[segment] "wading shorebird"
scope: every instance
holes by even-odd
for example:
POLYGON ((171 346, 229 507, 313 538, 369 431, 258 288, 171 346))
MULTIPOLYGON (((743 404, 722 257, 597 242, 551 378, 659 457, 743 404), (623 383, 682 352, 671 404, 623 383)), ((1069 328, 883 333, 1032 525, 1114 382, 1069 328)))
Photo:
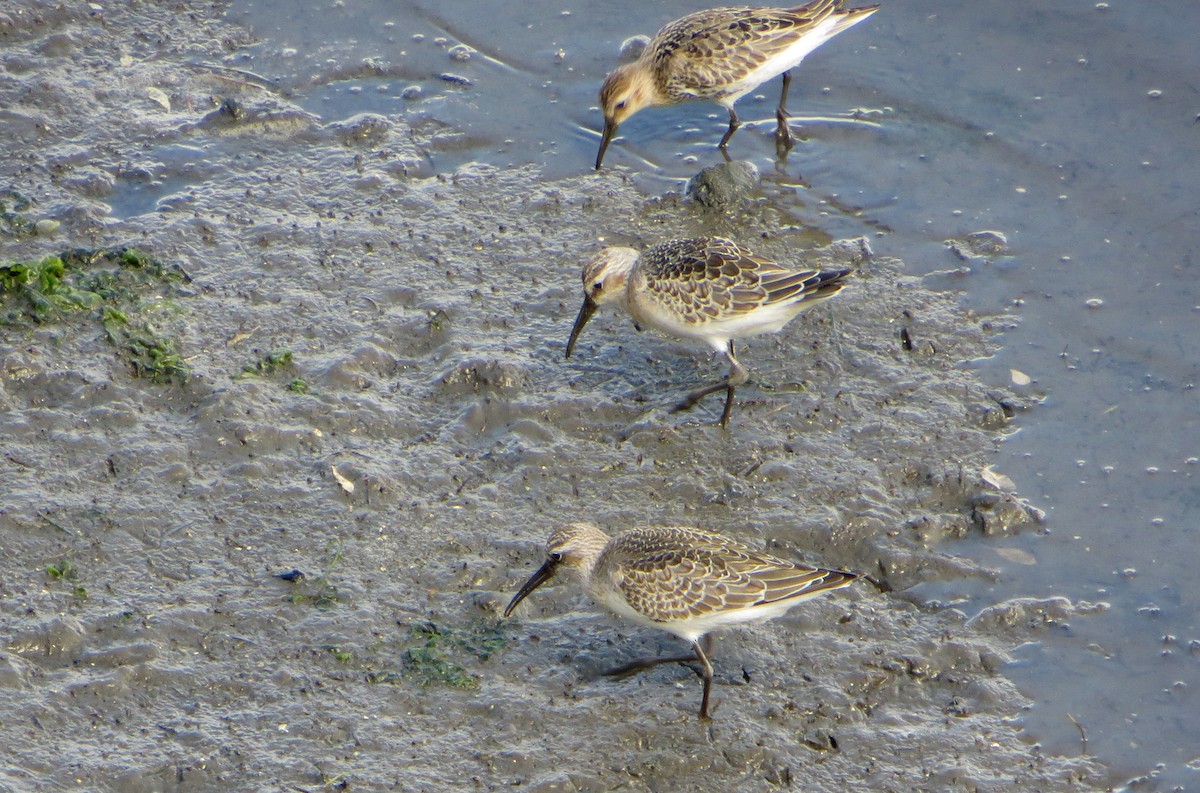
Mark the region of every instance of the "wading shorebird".
POLYGON ((734 356, 733 340, 778 331, 801 312, 840 293, 850 269, 823 270, 787 267, 755 254, 724 237, 704 237, 663 242, 641 252, 625 247, 607 247, 583 267, 584 301, 571 332, 566 349, 568 359, 586 323, 600 306, 611 302, 624 307, 639 326, 648 326, 678 337, 703 341, 728 360, 730 371, 722 381, 689 394, 674 410, 687 410, 707 395, 723 389, 728 393, 720 425, 727 426, 736 388, 748 380, 748 373, 734 356))
POLYGON ((599 170, 607 147, 620 124, 642 108, 706 99, 718 103, 729 112, 729 126, 718 147, 723 151, 740 122, 733 106, 737 100, 770 79, 782 74, 782 91, 777 111, 777 141, 785 150, 793 145, 785 106, 790 82, 790 70, 800 64, 804 57, 831 38, 867 18, 878 9, 878 5, 842 10, 840 0, 815 0, 807 5, 790 9, 750 7, 709 9, 691 14, 664 26, 634 63, 622 65, 608 75, 600 91, 600 105, 605 122, 595 168, 599 170))
POLYGON ((801 602, 831 590, 847 586, 858 576, 854 573, 793 563, 755 550, 718 534, 691 528, 637 528, 611 537, 589 523, 572 523, 557 529, 548 538, 545 563, 526 581, 503 612, 507 618, 524 598, 552 577, 562 567, 578 575, 589 595, 616 614, 647 627, 659 629, 691 642, 694 655, 637 661, 605 673, 615 675, 664 663, 699 662, 704 686, 699 716, 708 719, 713 668, 700 642, 711 630, 728 625, 762 621, 782 615, 801 602))

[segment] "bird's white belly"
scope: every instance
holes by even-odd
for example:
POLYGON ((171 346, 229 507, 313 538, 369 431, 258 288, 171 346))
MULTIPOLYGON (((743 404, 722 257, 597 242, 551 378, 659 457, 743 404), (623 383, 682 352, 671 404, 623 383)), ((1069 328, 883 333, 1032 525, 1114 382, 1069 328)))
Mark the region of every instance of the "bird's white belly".
POLYGON ((799 65, 805 57, 832 37, 831 32, 840 20, 831 15, 810 32, 800 38, 790 46, 748 73, 741 79, 731 84, 719 101, 729 107, 741 97, 765 82, 799 65))
POLYGON ((763 622, 782 615, 802 602, 818 595, 820 591, 766 604, 742 608, 718 610, 686 619, 666 621, 656 621, 633 609, 620 593, 614 590, 601 591, 593 590, 592 595, 614 613, 635 623, 670 633, 690 642, 694 642, 711 631, 727 625, 763 622))
POLYGON ((629 313, 637 323, 679 338, 702 341, 717 352, 724 352, 729 339, 740 339, 779 331, 805 307, 802 303, 778 304, 756 307, 748 311, 712 318, 705 317, 695 322, 688 322, 677 312, 634 294, 628 304, 629 313))

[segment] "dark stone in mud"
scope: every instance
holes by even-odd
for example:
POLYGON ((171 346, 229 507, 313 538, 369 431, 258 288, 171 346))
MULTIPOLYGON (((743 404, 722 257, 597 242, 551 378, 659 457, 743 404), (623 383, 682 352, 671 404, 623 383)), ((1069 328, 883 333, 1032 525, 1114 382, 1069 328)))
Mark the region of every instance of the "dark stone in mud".
POLYGON ((226 98, 221 103, 217 111, 223 114, 235 121, 241 120, 245 117, 246 113, 240 102, 233 98, 226 98))
POLYGON ((1006 253, 1008 249, 1008 239, 1002 232, 986 230, 967 234, 966 241, 973 251, 980 255, 997 255, 1006 253))
POLYGON ((759 172, 755 165, 747 161, 733 161, 703 169, 690 180, 685 191, 688 197, 709 208, 724 208, 748 198, 759 182, 759 172))
POLYGON ((78 40, 69 33, 59 33, 48 36, 39 50, 44 54, 51 57, 66 57, 75 51, 78 46, 78 40))

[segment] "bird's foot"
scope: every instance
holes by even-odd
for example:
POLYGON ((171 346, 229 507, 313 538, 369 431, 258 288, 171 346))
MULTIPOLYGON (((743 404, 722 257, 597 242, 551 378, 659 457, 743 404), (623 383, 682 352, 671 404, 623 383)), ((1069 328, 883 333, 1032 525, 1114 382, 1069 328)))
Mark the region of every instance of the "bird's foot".
POLYGON ((733 404, 733 396, 735 389, 726 382, 722 382, 690 393, 686 397, 671 408, 670 412, 675 413, 689 410, 697 404, 705 397, 715 392, 723 390, 727 391, 727 396, 722 416, 718 424, 723 427, 727 427, 733 404))
POLYGON ((794 146, 794 139, 791 133, 789 125, 789 116, 786 110, 782 106, 777 109, 777 127, 775 135, 777 152, 780 156, 784 156, 794 146))
MULTIPOLYGON (((664 664, 673 663, 682 663, 690 666, 697 660, 693 654, 681 656, 673 656, 654 658, 638 659, 603 672, 603 676, 620 677, 625 676, 664 664)), ((702 674, 701 670, 696 670, 698 674, 702 674)))

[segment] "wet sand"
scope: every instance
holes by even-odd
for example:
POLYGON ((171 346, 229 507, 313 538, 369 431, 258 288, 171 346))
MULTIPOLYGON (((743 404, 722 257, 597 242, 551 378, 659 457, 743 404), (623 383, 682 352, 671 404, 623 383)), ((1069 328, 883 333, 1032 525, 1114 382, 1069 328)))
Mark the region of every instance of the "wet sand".
POLYGON ((669 193, 649 199, 618 170, 553 179, 540 169, 467 162, 442 172, 435 164, 458 156, 464 140, 450 125, 371 114, 327 123, 275 87, 229 65, 250 34, 210 15, 211 5, 145 4, 132 8, 26 10, 0 19, 4 45, 4 184, 30 200, 23 217, 59 220, 58 230, 6 238, 5 263, 77 248, 131 246, 187 274, 139 303, 137 320, 174 343, 191 374, 165 386, 137 376, 92 310, 6 325, 0 335, 0 482, 0 632, 0 744, 11 747, 0 781, 10 790, 406 789, 661 790, 673 789, 1070 790, 1102 788, 1103 767, 1091 757, 1050 756, 1021 738, 1017 719, 1029 704, 1002 671, 1012 652, 1088 608, 1062 599, 1003 601, 975 616, 909 593, 916 584, 996 578, 995 570, 942 553, 943 540, 1037 529, 1037 512, 985 470, 1026 397, 982 382, 969 363, 991 355, 1011 316, 970 314, 895 257, 864 254, 874 239, 834 241, 827 230, 789 226, 769 203, 719 215, 669 193), (569 586, 548 588, 509 622, 498 611, 536 563, 550 527, 583 516, 612 531, 631 524, 699 525, 802 560, 864 571, 871 579, 764 626, 730 630, 717 639, 714 721, 695 719, 700 685, 689 669, 672 666, 613 682, 596 671, 640 655, 678 651, 672 641, 605 617, 569 586), (697 233, 726 233, 776 257, 859 267, 844 294, 739 354, 752 373, 727 432, 715 427, 719 398, 681 415, 666 410, 680 394, 721 371, 700 349, 633 330, 626 317, 597 316, 569 362, 562 351, 580 297, 578 265, 606 239, 641 245, 697 233), (292 354, 279 368, 257 365, 281 350, 292 354))

